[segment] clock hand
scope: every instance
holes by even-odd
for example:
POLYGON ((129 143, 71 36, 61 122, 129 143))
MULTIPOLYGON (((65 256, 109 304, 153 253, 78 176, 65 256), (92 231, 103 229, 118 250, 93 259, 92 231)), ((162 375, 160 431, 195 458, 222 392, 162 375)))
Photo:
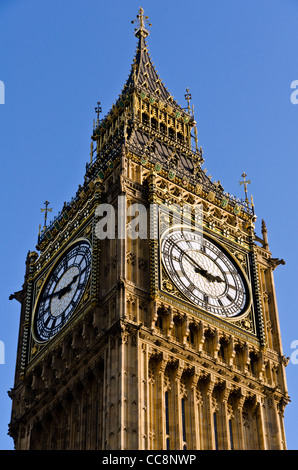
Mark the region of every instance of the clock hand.
POLYGON ((76 281, 81 274, 86 271, 87 267, 87 265, 82 271, 74 276, 72 280, 68 285, 64 287, 60 290, 48 295, 46 298, 46 299, 51 298, 58 296, 59 301, 66 293, 68 293, 71 289, 71 287, 76 281))
POLYGON ((71 286, 76 282, 79 276, 81 276, 82 273, 86 271, 87 267, 86 265, 85 268, 81 271, 78 274, 74 275, 72 280, 67 286, 62 289, 61 290, 58 296, 59 301, 62 297, 63 296, 71 290, 71 286))
POLYGON ((62 296, 67 292, 68 286, 67 287, 63 287, 61 290, 54 292, 50 294, 45 297, 45 301, 47 299, 50 299, 57 296, 58 296, 60 300, 62 296))
POLYGON ((210 273, 208 273, 208 271, 200 266, 199 265, 199 264, 188 255, 186 251, 185 253, 176 243, 172 241, 173 244, 179 249, 182 254, 183 255, 188 258, 191 263, 195 269, 195 272, 200 274, 204 277, 210 282, 215 282, 213 281, 220 282, 224 282, 219 276, 215 276, 210 273))
POLYGON ((78 278, 80 276, 86 271, 87 267, 86 265, 85 268, 79 272, 79 273, 74 276, 72 280, 68 286, 68 287, 72 285, 78 278))
POLYGON ((187 253, 188 252, 183 251, 173 240, 172 243, 182 254, 184 256, 189 259, 189 260, 193 266, 197 271, 195 272, 199 272, 201 273, 206 272, 207 274, 207 271, 200 267, 197 262, 192 259, 187 253))
MULTIPOLYGON (((209 273, 205 270, 205 273, 200 272, 200 274, 201 274, 210 282, 224 282, 224 280, 219 277, 221 276, 214 276, 213 274, 209 273)), ((197 270, 194 271, 198 272, 197 270)))

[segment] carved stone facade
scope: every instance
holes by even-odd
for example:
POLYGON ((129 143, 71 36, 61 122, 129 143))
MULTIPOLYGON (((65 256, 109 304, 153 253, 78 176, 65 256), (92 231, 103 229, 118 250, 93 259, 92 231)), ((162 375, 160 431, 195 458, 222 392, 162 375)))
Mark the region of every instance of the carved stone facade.
POLYGON ((21 312, 15 383, 10 393, 13 404, 9 431, 14 440, 16 449, 141 449, 145 450, 256 449, 286 449, 286 440, 283 422, 284 409, 289 400, 285 376, 287 360, 283 357, 273 276, 274 267, 283 262, 272 257, 269 249, 266 226, 263 222, 262 238, 254 234, 254 205, 237 200, 223 191, 220 182, 213 183, 201 168, 203 161, 201 149, 191 147, 191 134, 196 131, 194 116, 178 106, 161 82, 151 61, 145 39, 148 34, 141 11, 139 17, 140 25, 136 32, 139 42, 132 71, 122 93, 106 118, 96 123, 92 136, 91 163, 87 167, 84 184, 51 225, 40 235, 36 252, 28 253, 23 289, 11 297, 21 302, 21 312), (240 316, 230 317, 214 315, 196 305, 175 283, 162 264, 160 241, 163 225, 160 208, 188 205, 193 209, 199 203, 202 207, 204 232, 224 248, 247 281, 252 302, 240 316), (48 341, 40 341, 34 333, 36 311, 48 279, 69 246, 84 238, 92 248, 92 262, 88 283, 70 320, 48 341), (131 219, 126 220, 124 231, 119 216, 119 199, 124 197, 126 211, 137 203, 149 210, 152 205, 159 208, 157 213, 147 213, 150 236, 134 238, 129 236, 131 219), (98 216, 97 207, 101 204, 108 204, 115 209, 115 238, 99 239, 97 231, 98 216))

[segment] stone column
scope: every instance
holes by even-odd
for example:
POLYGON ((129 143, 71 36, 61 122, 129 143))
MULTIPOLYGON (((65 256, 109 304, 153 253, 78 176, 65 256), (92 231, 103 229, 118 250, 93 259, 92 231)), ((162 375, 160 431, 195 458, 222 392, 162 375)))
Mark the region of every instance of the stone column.
POLYGON ((179 360, 177 362, 177 366, 175 372, 174 382, 173 386, 174 390, 173 389, 174 406, 175 414, 174 418, 175 430, 175 450, 183 450, 182 422, 182 415, 181 402, 180 383, 181 375, 182 377, 184 362, 179 360))
POLYGON ((214 450, 215 448, 214 422, 213 417, 213 392, 215 384, 215 379, 213 374, 210 374, 209 381, 206 387, 206 397, 205 395, 206 403, 206 409, 205 413, 206 425, 205 429, 207 429, 207 435, 205 440, 205 444, 204 448, 214 450))
POLYGON ((190 420, 189 418, 190 425, 189 434, 190 436, 189 449, 194 450, 200 450, 200 425, 199 406, 199 402, 197 390, 197 386, 199 378, 199 372, 196 367, 195 369, 190 382, 189 399, 190 420))
POLYGON ((235 423, 237 425, 235 426, 238 431, 235 441, 235 449, 240 450, 245 450, 245 445, 244 432, 243 425, 244 427, 243 416, 243 407, 245 400, 245 392, 241 389, 239 389, 238 392, 239 393, 239 397, 236 403, 235 423))
POLYGON ((222 393, 221 408, 222 428, 222 437, 221 441, 222 449, 231 449, 229 422, 228 401, 229 398, 231 387, 229 383, 225 382, 224 387, 224 389, 222 393))
POLYGON ((149 449, 149 429, 150 407, 149 380, 149 357, 147 348, 147 344, 143 343, 140 346, 140 351, 139 358, 140 362, 139 373, 139 387, 140 391, 139 395, 140 399, 138 416, 139 424, 139 450, 145 450, 149 449))

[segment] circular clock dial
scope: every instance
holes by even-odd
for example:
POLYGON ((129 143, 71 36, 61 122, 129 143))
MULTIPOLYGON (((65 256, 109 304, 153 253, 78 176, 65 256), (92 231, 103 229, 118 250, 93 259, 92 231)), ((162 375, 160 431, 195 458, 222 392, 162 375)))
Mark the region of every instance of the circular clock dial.
POLYGON ((52 270, 40 294, 34 319, 35 334, 38 341, 47 341, 57 333, 66 323, 71 317, 81 298, 86 286, 89 276, 91 268, 91 246, 86 240, 74 243, 58 261, 52 270))
POLYGON ((246 309, 249 298, 247 284, 244 276, 240 269, 228 254, 214 242, 200 233, 186 228, 170 230, 161 240, 161 255, 164 266, 168 274, 178 289, 192 302, 201 308, 213 314, 226 317, 233 317, 243 313, 246 309))

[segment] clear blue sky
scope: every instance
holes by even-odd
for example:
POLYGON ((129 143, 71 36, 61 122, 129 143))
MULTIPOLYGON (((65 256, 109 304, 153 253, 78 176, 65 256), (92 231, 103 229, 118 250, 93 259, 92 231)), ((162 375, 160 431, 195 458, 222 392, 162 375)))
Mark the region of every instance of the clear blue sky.
MULTIPOLYGON (((9 294, 20 289, 23 282, 25 257, 28 251, 35 249, 43 202, 48 199, 55 215, 61 210, 64 201, 69 201, 83 180, 85 165, 89 158, 90 137, 96 102, 101 101, 104 115, 116 100, 129 73, 136 47, 132 22, 141 4, 152 23, 151 33, 148 39, 151 56, 162 79, 176 100, 183 105, 185 89, 190 88, 198 125, 199 143, 204 149, 205 166, 213 180, 220 180, 225 190, 237 196, 243 196, 243 188, 238 185, 242 172, 246 172, 252 181, 249 190, 253 195, 258 219, 256 227, 259 234, 262 217, 266 220, 272 257, 284 258, 287 264, 276 269, 275 276, 284 354, 291 357, 291 343, 298 339, 297 298, 297 208, 298 106, 291 103, 291 82, 298 79, 297 30, 298 18, 298 2, 294 0, 142 0, 113 0, 109 2, 101 0, 0 0, 0 79, 5 85, 5 104, 0 104, 1 212, 1 282, 0 339, 5 344, 5 364, 0 364, 0 449, 12 449, 14 444, 7 434, 11 403, 6 393, 13 385, 20 308, 17 302, 8 300, 9 294)), ((285 412, 288 449, 298 449, 297 424, 298 365, 291 360, 286 370, 291 401, 285 412)))

